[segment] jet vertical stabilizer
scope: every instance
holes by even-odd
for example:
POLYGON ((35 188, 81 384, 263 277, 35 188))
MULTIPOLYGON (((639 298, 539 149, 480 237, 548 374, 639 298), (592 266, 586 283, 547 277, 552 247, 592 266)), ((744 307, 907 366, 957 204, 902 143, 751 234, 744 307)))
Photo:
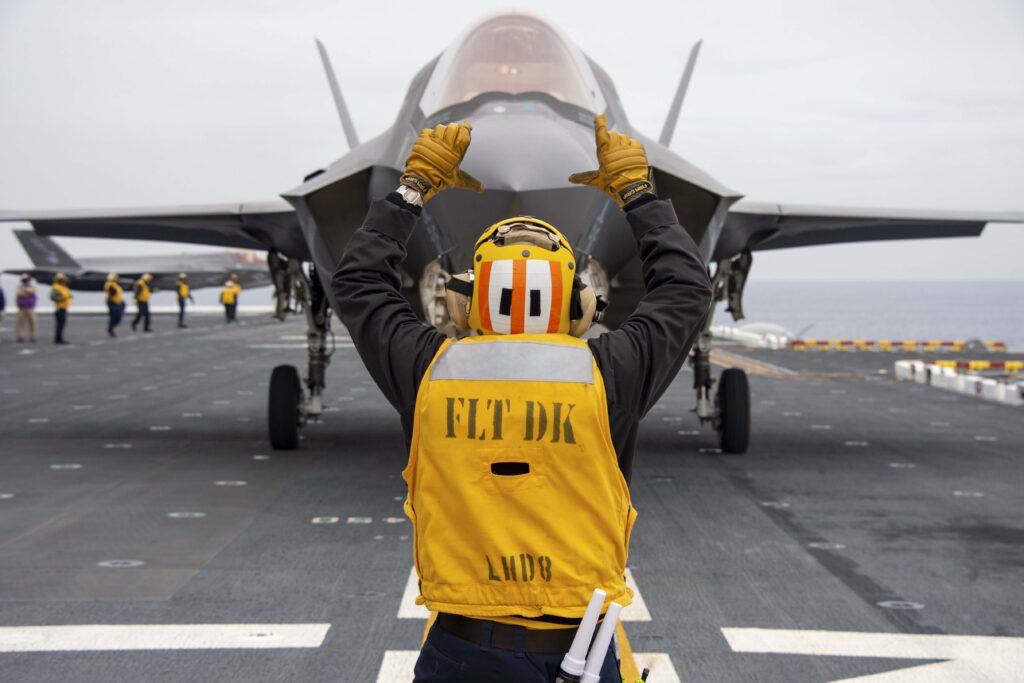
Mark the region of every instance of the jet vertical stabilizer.
POLYGON ((82 266, 51 238, 39 235, 31 230, 15 230, 14 233, 35 266, 46 269, 58 269, 73 273, 82 270, 82 266))
POLYGON ((317 38, 316 43, 338 113, 350 150, 359 145, 358 137, 352 120, 343 97, 327 52, 322 42, 317 38))
POLYGON ((702 42, 700 39, 694 45, 691 51, 672 103, 664 126, 658 140, 662 145, 669 146, 692 75, 702 42))

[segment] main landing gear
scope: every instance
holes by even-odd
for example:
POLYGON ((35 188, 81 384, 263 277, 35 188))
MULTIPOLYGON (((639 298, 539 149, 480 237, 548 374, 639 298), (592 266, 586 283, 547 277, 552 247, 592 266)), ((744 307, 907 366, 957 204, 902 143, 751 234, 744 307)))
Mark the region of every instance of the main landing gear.
MULTIPOLYGON (((268 428, 271 444, 275 450, 291 450, 297 448, 299 441, 299 429, 309 422, 318 420, 323 411, 323 398, 326 370, 333 352, 333 334, 330 327, 332 313, 328 299, 312 264, 308 266, 308 273, 303 271, 299 263, 290 259, 287 268, 291 295, 306 315, 308 360, 305 390, 297 368, 291 365, 281 365, 274 368, 270 377, 268 408, 268 428)), ((283 314, 288 308, 288 293, 286 290, 284 305, 278 304, 279 313, 283 314)), ((278 301, 281 301, 282 292, 277 291, 278 301)))
MULTIPOLYGON (((725 453, 743 454, 747 451, 750 439, 751 419, 749 383, 745 371, 737 368, 725 369, 717 380, 713 377, 710 358, 712 337, 710 330, 714 310, 712 307, 697 341, 691 360, 694 372, 694 385, 697 395, 697 405, 695 411, 702 424, 709 421, 718 433, 721 450, 725 453), (712 389, 717 382, 718 388, 712 399, 712 389)), ((731 260, 719 261, 712 282, 715 303, 724 300, 728 302, 727 309, 736 321, 743 318, 742 303, 742 293, 752 261, 751 253, 745 252, 731 260)))

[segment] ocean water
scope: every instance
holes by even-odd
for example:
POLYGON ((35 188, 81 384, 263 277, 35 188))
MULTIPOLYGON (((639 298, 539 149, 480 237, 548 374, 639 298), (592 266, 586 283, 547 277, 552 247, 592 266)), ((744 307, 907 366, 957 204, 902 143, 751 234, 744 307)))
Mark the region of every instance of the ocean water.
MULTIPOLYGON (((948 282, 758 282, 752 279, 747 285, 744 297, 745 320, 740 323, 759 322, 778 324, 807 339, 939 339, 948 340, 973 338, 1004 341, 1011 349, 1024 350, 1024 280, 948 282)), ((715 324, 734 324, 720 303, 715 315, 715 324)))

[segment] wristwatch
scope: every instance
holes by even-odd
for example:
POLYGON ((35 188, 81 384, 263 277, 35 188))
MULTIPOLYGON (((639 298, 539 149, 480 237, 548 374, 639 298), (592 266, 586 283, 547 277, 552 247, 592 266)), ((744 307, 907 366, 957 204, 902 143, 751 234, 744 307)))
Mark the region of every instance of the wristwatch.
POLYGON ((419 207, 423 207, 423 202, 421 193, 405 185, 399 185, 396 191, 406 203, 419 207))

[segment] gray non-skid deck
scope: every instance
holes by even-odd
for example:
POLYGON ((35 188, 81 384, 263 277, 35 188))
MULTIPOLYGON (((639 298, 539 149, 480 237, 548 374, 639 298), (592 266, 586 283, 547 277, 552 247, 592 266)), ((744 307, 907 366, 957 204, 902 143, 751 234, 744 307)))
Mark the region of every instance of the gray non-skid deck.
MULTIPOLYGON (((339 326, 323 422, 305 429, 301 450, 275 454, 265 440, 267 376, 276 363, 304 364, 303 326, 250 317, 228 328, 218 316, 193 317, 189 331, 174 330, 172 318, 157 316, 155 333, 106 340, 99 317, 73 316, 67 334, 73 346, 14 344, 9 317, 5 318, 0 352, 0 495, 0 535, 0 627, 91 624, 330 624, 320 647, 273 649, 9 652, 19 634, 0 630, 0 681, 375 681, 386 651, 416 650, 424 622, 396 617, 411 564, 410 526, 402 520, 404 445, 396 416, 374 387, 339 326)), ((748 353, 734 347, 729 350, 795 371, 794 378, 753 377, 754 437, 748 455, 720 455, 714 435, 692 416, 691 374, 683 372, 644 423, 631 493, 640 512, 629 563, 652 620, 625 624, 634 650, 667 653, 681 681, 834 681, 920 665, 928 660, 734 651, 722 629, 750 629, 1024 637, 1024 412, 906 383, 876 372, 892 367, 892 354, 748 353)))

